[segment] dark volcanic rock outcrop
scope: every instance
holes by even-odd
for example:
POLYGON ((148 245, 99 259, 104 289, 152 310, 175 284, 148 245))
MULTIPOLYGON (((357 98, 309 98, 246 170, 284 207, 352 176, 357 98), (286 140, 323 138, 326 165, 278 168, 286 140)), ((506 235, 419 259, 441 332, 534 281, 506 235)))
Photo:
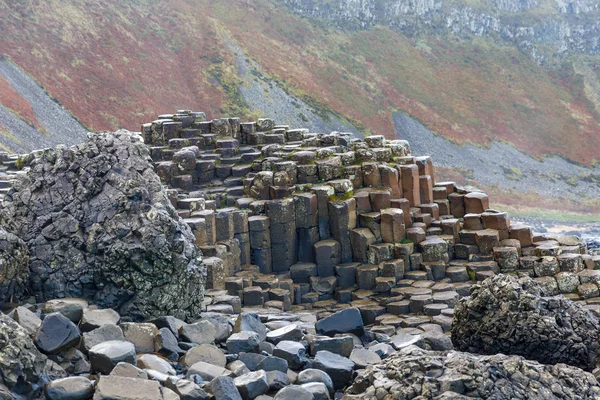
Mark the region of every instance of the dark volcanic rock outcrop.
POLYGON ((46 356, 40 353, 25 330, 9 317, 0 313, 0 398, 3 398, 1 389, 3 385, 16 394, 28 394, 35 390, 44 374, 46 362, 46 356))
POLYGON ((580 305, 561 296, 545 297, 541 286, 530 278, 517 279, 508 275, 499 275, 486 280, 472 288, 470 297, 463 298, 456 304, 452 329, 452 340, 456 349, 475 353, 490 354, 502 353, 519 355, 547 364, 564 363, 576 366, 589 371, 593 370, 598 362, 599 344, 599 333, 598 318, 580 305))
POLYGON ((0 303, 10 302, 13 298, 17 299, 23 297, 27 289, 29 277, 29 271, 28 267, 29 253, 24 242, 12 233, 0 228, 0 303))
POLYGON ((354 382, 347 392, 346 400, 358 399, 367 400, 387 398, 400 399, 471 399, 476 398, 502 400, 517 399, 597 399, 600 395, 600 385, 594 376, 577 368, 563 364, 545 365, 516 356, 508 356, 501 354, 489 356, 477 356, 472 354, 453 351, 447 352, 426 351, 415 346, 410 346, 395 353, 379 364, 369 366, 354 382))
POLYGON ((43 151, 32 160, 28 174, 17 181, 5 199, 2 221, 7 228, 25 241, 30 251, 30 289, 38 301, 64 297, 79 297, 88 299, 102 308, 113 308, 136 319, 168 314, 187 319, 199 316, 203 294, 203 286, 206 274, 199 249, 194 245, 194 238, 188 226, 179 218, 150 162, 148 149, 137 134, 122 131, 112 134, 91 134, 85 143, 69 148, 63 146, 43 151))

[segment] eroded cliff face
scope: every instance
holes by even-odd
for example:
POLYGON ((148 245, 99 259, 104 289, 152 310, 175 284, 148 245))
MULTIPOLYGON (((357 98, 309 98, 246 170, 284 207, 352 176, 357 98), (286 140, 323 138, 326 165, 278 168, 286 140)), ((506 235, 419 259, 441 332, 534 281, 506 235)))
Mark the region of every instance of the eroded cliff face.
POLYGON ((333 0, 325 2, 313 0, 281 0, 294 12, 301 15, 321 18, 331 22, 336 26, 348 29, 367 29, 375 25, 385 25, 411 36, 428 33, 486 36, 497 38, 528 52, 541 64, 554 56, 562 57, 569 54, 584 54, 593 55, 600 54, 600 4, 594 0, 494 0, 492 5, 480 1, 422 0, 398 0, 394 1, 374 0, 333 0))

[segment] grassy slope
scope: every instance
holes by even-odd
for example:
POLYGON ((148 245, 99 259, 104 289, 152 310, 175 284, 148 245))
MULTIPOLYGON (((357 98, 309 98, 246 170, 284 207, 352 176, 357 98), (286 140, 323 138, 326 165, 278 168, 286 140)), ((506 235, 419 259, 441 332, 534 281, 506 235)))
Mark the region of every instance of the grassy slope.
POLYGON ((595 150, 600 144, 599 126, 600 116, 595 107, 594 84, 600 81, 598 66, 600 58, 578 58, 579 68, 569 62, 552 72, 539 68, 530 57, 513 48, 499 45, 490 39, 463 40, 436 36, 410 39, 383 27, 361 32, 341 32, 289 14, 273 0, 171 0, 167 1, 141 0, 95 2, 50 0, 46 2, 29 1, 0 2, 0 53, 5 53, 37 79, 55 97, 91 129, 136 128, 159 114, 181 108, 203 109, 210 116, 251 113, 237 96, 234 60, 219 34, 225 30, 276 79, 290 90, 315 104, 335 111, 372 133, 394 137, 391 111, 404 110, 433 130, 459 142, 466 141, 484 145, 492 139, 505 140, 533 155, 558 154, 584 164, 599 161, 595 150), (585 76, 595 75, 595 80, 584 81, 585 76))

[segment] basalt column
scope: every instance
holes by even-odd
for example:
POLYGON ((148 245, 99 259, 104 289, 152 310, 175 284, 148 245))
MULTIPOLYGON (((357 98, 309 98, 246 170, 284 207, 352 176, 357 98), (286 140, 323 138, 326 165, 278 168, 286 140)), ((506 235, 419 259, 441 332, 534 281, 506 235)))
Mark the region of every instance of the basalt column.
POLYGON ((261 273, 268 273, 272 272, 271 238, 270 225, 270 220, 267 216, 253 216, 248 218, 249 229, 251 262, 259 267, 261 273))
POLYGON ((296 217, 294 205, 294 200, 289 198, 278 200, 273 200, 267 203, 266 209, 266 213, 271 222, 271 251, 273 268, 273 272, 287 272, 297 259, 297 252, 296 217))

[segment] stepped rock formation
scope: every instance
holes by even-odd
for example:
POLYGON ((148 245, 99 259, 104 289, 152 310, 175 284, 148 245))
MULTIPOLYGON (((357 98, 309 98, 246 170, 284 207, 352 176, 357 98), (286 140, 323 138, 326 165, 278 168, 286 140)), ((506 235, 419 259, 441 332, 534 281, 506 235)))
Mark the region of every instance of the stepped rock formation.
POLYGON ((462 351, 483 354, 505 354, 518 355, 547 364, 566 363, 590 371, 596 368, 599 360, 600 334, 598 318, 581 305, 561 296, 545 297, 544 290, 538 283, 529 278, 517 279, 508 275, 498 275, 472 287, 470 296, 462 299, 456 304, 452 329, 452 340, 455 347, 462 351))
MULTIPOLYGON (((460 187, 453 182, 435 181, 435 170, 431 157, 412 155, 409 143, 403 140, 389 140, 379 135, 358 139, 346 132, 317 133, 276 124, 271 118, 242 123, 239 118, 205 120, 205 113, 180 110, 173 114, 164 114, 141 129, 156 169, 181 217, 192 228, 197 244, 207 258, 207 288, 226 291, 247 306, 308 307, 327 307, 333 302, 348 303, 362 299, 361 315, 369 324, 382 314, 425 313, 434 318, 448 318, 457 299, 468 294, 473 280, 481 281, 500 272, 532 276, 552 294, 564 294, 586 300, 598 296, 600 257, 589 256, 584 242, 574 237, 556 238, 533 234, 530 227, 511 222, 507 213, 492 209, 487 194, 460 187), (391 300, 381 303, 378 296, 390 296, 391 300)), ((591 303, 584 306, 595 312, 600 311, 598 304, 591 303)))
POLYGON ((70 148, 60 147, 2 161, 0 196, 4 195, 2 218, 6 230, 22 239, 30 252, 28 290, 47 303, 22 306, 10 314, 33 336, 40 351, 49 355, 47 393, 80 391, 84 398, 142 397, 148 399, 200 397, 257 398, 264 393, 279 400, 294 393, 306 399, 337 397, 351 384, 345 399, 418 398, 564 398, 598 398, 600 386, 594 376, 570 364, 543 365, 515 355, 482 356, 454 351, 450 333, 455 313, 474 329, 491 351, 520 352, 553 363, 564 361, 591 370, 597 359, 600 282, 600 256, 592 256, 578 237, 534 234, 529 227, 511 222, 507 213, 492 209, 487 194, 460 187, 453 182, 437 182, 431 157, 413 155, 408 142, 375 135, 361 140, 346 132, 317 133, 276 124, 269 118, 245 123, 236 118, 206 120, 203 112, 180 110, 142 126, 142 136, 127 132, 91 135, 87 143, 70 148), (96 387, 82 374, 100 374, 96 387), (71 299, 51 300, 52 297, 80 296, 89 300, 71 299), (481 319, 494 325, 487 331, 481 319), (542 297, 561 293, 565 298, 542 297), (512 274, 523 280, 496 274, 512 274), (287 369, 300 373, 296 379, 287 369))
POLYGON ((0 398, 5 398, 2 394, 2 385, 17 394, 27 394, 34 390, 41 378, 43 378, 46 362, 46 356, 39 352, 25 330, 11 318, 0 313, 0 398))
POLYGON ((501 354, 490 356, 478 356, 471 354, 452 351, 448 352, 438 352, 423 350, 412 345, 395 353, 379 364, 368 367, 355 381, 344 398, 348 400, 358 399, 367 400, 388 398, 399 399, 472 399, 476 398, 501 400, 518 399, 594 399, 600 397, 600 385, 594 376, 577 368, 562 364, 552 365, 544 365, 516 356, 509 356, 501 354))
POLYGON ((61 147, 45 150, 27 158, 30 168, 29 172, 16 182, 4 200, 3 223, 7 228, 25 241, 30 251, 30 291, 40 301, 63 297, 81 297, 91 300, 101 308, 110 307, 137 319, 169 313, 181 318, 195 318, 200 312, 205 271, 200 252, 194 244, 194 239, 188 227, 178 217, 149 161, 148 150, 137 135, 126 132, 118 132, 113 134, 93 133, 85 143, 69 148, 61 147))

